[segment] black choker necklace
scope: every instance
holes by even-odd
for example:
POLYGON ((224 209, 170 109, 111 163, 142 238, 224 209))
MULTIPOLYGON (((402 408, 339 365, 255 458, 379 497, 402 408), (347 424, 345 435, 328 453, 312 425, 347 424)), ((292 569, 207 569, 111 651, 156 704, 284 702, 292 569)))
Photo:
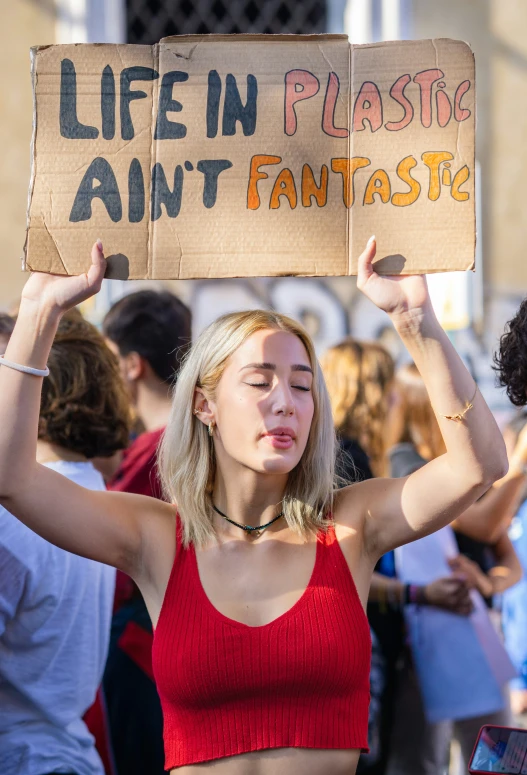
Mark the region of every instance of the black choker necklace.
POLYGON ((284 512, 282 511, 274 518, 269 522, 263 525, 257 526, 256 527, 239 523, 231 519, 225 514, 221 511, 213 504, 212 505, 214 510, 227 521, 232 524, 249 533, 257 538, 262 534, 262 532, 279 519, 284 515, 284 512))

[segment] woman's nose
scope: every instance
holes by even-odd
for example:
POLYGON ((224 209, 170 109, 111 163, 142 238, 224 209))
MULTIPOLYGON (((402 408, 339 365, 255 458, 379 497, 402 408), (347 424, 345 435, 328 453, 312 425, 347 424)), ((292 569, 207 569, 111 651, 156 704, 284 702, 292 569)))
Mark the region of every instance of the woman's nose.
POLYGON ((292 416, 295 411, 295 407, 292 394, 290 388, 277 388, 275 396, 274 411, 278 414, 282 414, 285 416, 292 416))

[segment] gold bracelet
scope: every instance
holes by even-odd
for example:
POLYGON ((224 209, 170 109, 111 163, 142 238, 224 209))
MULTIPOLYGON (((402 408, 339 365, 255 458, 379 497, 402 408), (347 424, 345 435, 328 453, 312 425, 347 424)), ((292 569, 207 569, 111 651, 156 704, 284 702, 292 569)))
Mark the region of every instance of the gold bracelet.
POLYGON ((468 411, 472 409, 474 405, 473 403, 475 399, 478 390, 478 386, 476 382, 475 390, 472 398, 463 411, 458 413, 454 415, 448 415, 440 414, 440 416, 448 420, 452 420, 457 422, 461 422, 464 418, 468 411))

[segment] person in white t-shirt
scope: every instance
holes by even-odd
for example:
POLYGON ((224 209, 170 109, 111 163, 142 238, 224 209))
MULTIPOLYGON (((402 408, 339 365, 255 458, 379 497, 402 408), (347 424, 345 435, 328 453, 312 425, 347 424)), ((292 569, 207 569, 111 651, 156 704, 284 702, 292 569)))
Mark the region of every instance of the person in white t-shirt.
MULTIPOLYGON (((75 775, 103 775, 104 769, 92 736, 81 718, 94 701, 106 662, 116 571, 108 566, 61 550, 30 530, 4 508, 0 508, 0 775, 47 775, 53 773, 71 773, 75 775)), ((37 448, 38 461, 88 489, 105 490, 103 479, 90 462, 93 457, 111 455, 128 444, 130 413, 126 391, 119 374, 117 361, 96 329, 74 312, 62 320, 49 359, 50 375, 43 386, 37 448)))

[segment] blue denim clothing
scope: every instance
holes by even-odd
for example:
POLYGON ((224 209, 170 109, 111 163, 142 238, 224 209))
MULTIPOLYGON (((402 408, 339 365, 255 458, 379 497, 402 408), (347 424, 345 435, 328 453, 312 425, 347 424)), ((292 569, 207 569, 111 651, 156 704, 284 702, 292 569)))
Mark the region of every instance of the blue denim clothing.
POLYGON ((518 672, 519 677, 510 682, 513 689, 527 689, 527 548, 527 499, 521 506, 513 520, 509 529, 509 535, 523 568, 524 576, 521 581, 503 594, 503 604, 502 619, 505 644, 511 659, 518 672))

